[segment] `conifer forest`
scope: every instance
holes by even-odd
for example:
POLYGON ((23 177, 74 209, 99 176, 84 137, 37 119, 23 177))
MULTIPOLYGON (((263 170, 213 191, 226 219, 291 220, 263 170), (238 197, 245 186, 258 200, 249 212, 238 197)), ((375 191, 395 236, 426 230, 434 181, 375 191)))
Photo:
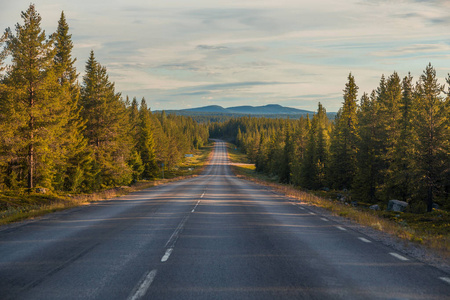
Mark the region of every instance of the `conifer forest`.
POLYGON ((334 190, 346 191, 352 200, 367 203, 385 203, 393 199, 409 202, 411 212, 431 211, 434 203, 443 208, 450 209, 450 76, 446 79, 448 88, 437 80, 435 70, 431 63, 415 81, 410 73, 402 78, 395 72, 387 77, 381 76, 379 86, 369 94, 365 93, 359 96, 355 79, 350 73, 343 92, 343 104, 334 120, 329 120, 324 107, 319 102, 317 111, 314 115, 300 118, 300 120, 270 119, 245 117, 214 124, 211 128, 211 136, 230 136, 256 166, 256 170, 278 178, 280 182, 291 184, 309 190, 334 190))
POLYGON ((435 203, 445 209, 450 209, 450 74, 443 83, 437 78, 435 69, 430 63, 421 74, 403 74, 381 75, 379 86, 369 93, 358 91, 357 78, 349 74, 343 92, 342 106, 334 119, 328 119, 325 107, 319 103, 316 113, 296 120, 247 117, 229 118, 220 122, 197 122, 191 117, 152 112, 146 99, 129 98, 116 91, 114 83, 109 80, 106 67, 97 60, 93 51, 86 59, 84 76, 80 77, 74 65, 76 58, 72 57, 73 44, 68 23, 63 12, 54 33, 48 35, 41 28, 41 18, 33 4, 21 14, 22 22, 16 25, 14 30, 7 28, 0 41, 0 190, 29 190, 40 187, 54 191, 77 193, 95 191, 114 186, 127 185, 135 181, 155 178, 161 167, 175 168, 187 153, 206 144, 210 137, 232 140, 256 166, 256 171, 275 177, 281 182, 297 186, 307 190, 335 190, 348 192, 352 200, 368 203, 378 203, 396 199, 408 202, 413 212, 431 211, 435 203))
POLYGON ((145 99, 140 100, 123 96, 115 90, 115 85, 109 80, 106 68, 96 59, 93 50, 87 59, 84 76, 80 79, 74 65, 76 58, 72 57, 73 44, 66 19, 63 12, 54 32, 48 36, 41 28, 41 18, 33 4, 21 15, 22 23, 16 25, 15 30, 7 29, 1 39, 0 124, 0 189, 5 190, 30 190, 38 187, 56 191, 65 191, 73 193, 95 191, 114 186, 127 185, 134 181, 154 178, 161 168, 173 168, 183 159, 185 154, 203 145, 208 139, 208 128, 186 117, 152 113, 145 99), (8 58, 11 64, 4 64, 8 58))

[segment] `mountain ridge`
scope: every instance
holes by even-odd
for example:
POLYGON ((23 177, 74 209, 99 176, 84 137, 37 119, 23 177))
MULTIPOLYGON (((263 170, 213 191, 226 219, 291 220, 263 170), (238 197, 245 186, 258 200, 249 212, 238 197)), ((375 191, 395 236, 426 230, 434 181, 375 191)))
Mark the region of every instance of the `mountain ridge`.
POLYGON ((282 106, 278 104, 267 104, 269 105, 257 106, 253 106, 247 105, 241 106, 237 106, 225 108, 221 106, 217 105, 212 105, 194 108, 177 110, 183 112, 206 113, 221 113, 236 114, 259 115, 287 115, 312 114, 315 112, 311 111, 305 110, 282 106))

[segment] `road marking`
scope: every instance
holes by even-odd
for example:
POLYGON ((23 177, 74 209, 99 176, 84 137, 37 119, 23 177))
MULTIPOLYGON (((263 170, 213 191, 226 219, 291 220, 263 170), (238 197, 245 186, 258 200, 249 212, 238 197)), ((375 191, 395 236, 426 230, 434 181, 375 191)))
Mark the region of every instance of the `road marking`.
POLYGON ((166 247, 170 244, 171 244, 171 248, 173 248, 173 246, 177 240, 180 232, 181 232, 186 222, 189 217, 189 215, 186 215, 181 221, 166 243, 165 246, 166 247))
POLYGON ((154 269, 143 276, 143 277, 136 287, 132 292, 128 298, 128 300, 136 300, 142 298, 146 293, 155 278, 157 273, 157 269, 154 269))
POLYGON ((195 206, 191 211, 193 213, 199 204, 201 200, 198 200, 198 201, 195 206))
POLYGON ((299 207, 300 209, 304 210, 306 209, 300 206, 299 207))
POLYGON ((202 198, 203 198, 205 194, 205 192, 203 192, 203 194, 199 197, 202 198))
POLYGON ((168 248, 170 249, 167 249, 164 255, 161 260, 161 262, 166 262, 170 256, 173 250, 173 248, 168 248))
POLYGON ((336 226, 336 228, 340 229, 338 230, 346 231, 346 229, 345 228, 340 226, 336 226))
POLYGON ((371 243, 371 241, 363 237, 359 237, 357 238, 366 243, 371 243))
POLYGON ((449 284, 450 284, 450 278, 446 277, 440 277, 438 278, 445 282, 449 284))
POLYGON ((400 260, 404 261, 408 261, 409 259, 399 254, 393 252, 389 253, 389 254, 395 257, 400 260))
POLYGON ((310 215, 317 215, 313 212, 309 212, 310 215))
POLYGON ((329 220, 325 218, 321 218, 321 220, 328 222, 329 220))

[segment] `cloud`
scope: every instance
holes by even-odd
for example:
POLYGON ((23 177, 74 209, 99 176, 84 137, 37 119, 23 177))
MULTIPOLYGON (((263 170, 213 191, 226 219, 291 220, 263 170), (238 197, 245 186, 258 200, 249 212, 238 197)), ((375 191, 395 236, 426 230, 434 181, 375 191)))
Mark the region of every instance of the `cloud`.
POLYGON ((195 48, 202 50, 221 50, 228 49, 228 47, 222 46, 205 45, 199 45, 195 48))
POLYGON ((410 45, 393 49, 380 51, 372 53, 376 56, 387 57, 396 57, 403 56, 407 55, 418 56, 425 54, 438 54, 447 55, 450 51, 450 45, 446 44, 413 44, 415 45, 410 45))

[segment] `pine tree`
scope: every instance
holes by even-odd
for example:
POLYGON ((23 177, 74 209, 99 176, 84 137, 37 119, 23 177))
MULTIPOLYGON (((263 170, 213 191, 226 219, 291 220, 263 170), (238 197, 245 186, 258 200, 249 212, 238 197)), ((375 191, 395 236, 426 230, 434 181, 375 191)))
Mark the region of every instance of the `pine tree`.
POLYGON ((292 166, 292 182, 297 185, 302 185, 303 175, 302 169, 303 167, 302 163, 305 158, 308 139, 308 133, 310 129, 311 125, 310 119, 308 114, 306 117, 301 117, 298 122, 294 134, 294 154, 292 166))
POLYGON ((388 149, 387 154, 389 161, 385 183, 388 189, 388 194, 403 201, 410 201, 413 193, 413 185, 414 155, 416 140, 416 136, 413 129, 414 116, 413 115, 413 109, 415 105, 414 100, 414 94, 411 75, 409 75, 402 80, 402 91, 401 96, 398 102, 398 109, 391 107, 391 115, 397 114, 395 122, 396 131, 391 129, 390 136, 391 143, 388 149))
POLYGON ((358 86, 356 85, 354 77, 350 73, 348 77, 348 81, 345 88, 343 97, 344 99, 343 106, 336 116, 335 125, 332 135, 330 148, 331 160, 330 172, 331 176, 329 177, 335 188, 340 189, 349 188, 352 186, 353 180, 356 170, 356 159, 358 135, 357 130, 358 122, 356 113, 357 111, 357 96, 358 86))
POLYGON ((62 140, 65 145, 66 153, 63 155, 68 159, 60 165, 60 188, 74 192, 78 191, 84 180, 84 175, 90 172, 89 169, 92 157, 87 145, 87 139, 83 136, 83 132, 85 123, 80 116, 80 109, 78 105, 80 93, 80 90, 77 81, 78 76, 74 65, 77 59, 72 59, 72 53, 73 45, 69 31, 69 27, 65 18, 64 12, 62 12, 56 32, 53 36, 55 41, 54 45, 56 52, 54 59, 55 70, 58 82, 62 93, 68 97, 67 108, 69 110, 68 121, 65 127, 65 134, 62 140))
POLYGON ((284 142, 283 153, 280 168, 280 181, 284 183, 290 183, 291 181, 291 171, 292 163, 294 152, 294 147, 292 137, 292 131, 289 120, 285 125, 284 142))
POLYGON ((435 69, 429 64, 420 79, 416 87, 417 97, 417 109, 415 125, 418 140, 417 151, 417 168, 419 179, 420 194, 426 199, 427 211, 430 212, 439 187, 441 179, 445 171, 445 165, 448 160, 448 153, 445 152, 448 148, 448 111, 446 108, 444 100, 441 95, 443 88, 437 81, 435 69))
POLYGON ((353 193, 357 200, 365 202, 374 203, 378 201, 377 192, 377 188, 380 183, 381 162, 378 135, 378 120, 377 115, 378 109, 376 92, 374 90, 370 96, 364 93, 360 101, 360 107, 358 111, 358 139, 357 169, 353 187, 354 191, 353 193))
POLYGON ((140 121, 139 126, 139 140, 138 147, 141 158, 144 168, 142 175, 145 179, 151 179, 155 177, 158 169, 155 152, 154 140, 150 114, 144 97, 141 102, 139 113, 139 117, 140 121))
POLYGON ((383 174, 384 176, 382 188, 385 200, 399 197, 397 196, 398 187, 392 178, 398 175, 390 166, 393 164, 398 164, 396 160, 400 158, 396 154, 398 141, 399 141, 401 129, 400 128, 401 116, 400 105, 401 107, 402 93, 401 81, 396 71, 387 79, 383 96, 378 98, 378 109, 377 113, 379 138, 381 145, 383 168, 383 174))
POLYGON ((57 167, 64 158, 64 145, 60 142, 64 134, 64 128, 69 120, 68 98, 66 94, 62 93, 58 84, 54 64, 55 51, 53 47, 53 39, 46 40, 45 32, 40 28, 41 17, 31 4, 27 11, 21 13, 25 25, 16 24, 16 35, 8 32, 7 50, 11 55, 11 66, 7 74, 5 81, 9 89, 8 103, 5 103, 11 120, 9 123, 17 125, 16 140, 11 141, 10 150, 17 155, 10 163, 24 166, 26 176, 22 173, 19 177, 26 177, 27 181, 26 186, 30 189, 37 185, 52 188, 52 184, 58 171, 57 167))
POLYGON ((114 83, 110 83, 107 73, 106 68, 102 66, 96 61, 92 50, 90 56, 86 64, 86 70, 81 91, 80 105, 82 106, 81 115, 86 121, 86 127, 84 134, 88 141, 88 144, 93 153, 93 161, 90 175, 86 179, 91 185, 91 189, 98 189, 109 186, 127 184, 132 181, 132 171, 127 163, 130 155, 131 139, 128 134, 130 130, 128 127, 129 123, 128 116, 125 104, 120 98, 120 94, 115 92, 114 83))
POLYGON ((448 74, 446 81, 448 85, 448 89, 446 93, 447 96, 445 101, 446 117, 446 128, 445 132, 447 143, 445 143, 445 147, 444 151, 447 153, 444 157, 444 167, 442 189, 442 200, 445 207, 450 207, 450 74, 448 74))
POLYGON ((7 110, 6 106, 7 98, 6 87, 3 82, 4 60, 7 56, 7 49, 2 47, 7 39, 7 33, 5 32, 0 38, 0 49, 2 49, 0 52, 0 190, 1 190, 6 180, 6 169, 9 161, 8 157, 10 152, 7 147, 7 141, 11 139, 14 135, 14 132, 11 127, 7 122, 7 110))
POLYGON ((328 165, 329 153, 329 140, 328 125, 329 121, 326 115, 326 111, 319 101, 317 114, 314 114, 309 132, 308 141, 306 146, 304 158, 302 162, 301 175, 301 185, 306 188, 311 189, 318 189, 326 186, 326 166, 328 165))

